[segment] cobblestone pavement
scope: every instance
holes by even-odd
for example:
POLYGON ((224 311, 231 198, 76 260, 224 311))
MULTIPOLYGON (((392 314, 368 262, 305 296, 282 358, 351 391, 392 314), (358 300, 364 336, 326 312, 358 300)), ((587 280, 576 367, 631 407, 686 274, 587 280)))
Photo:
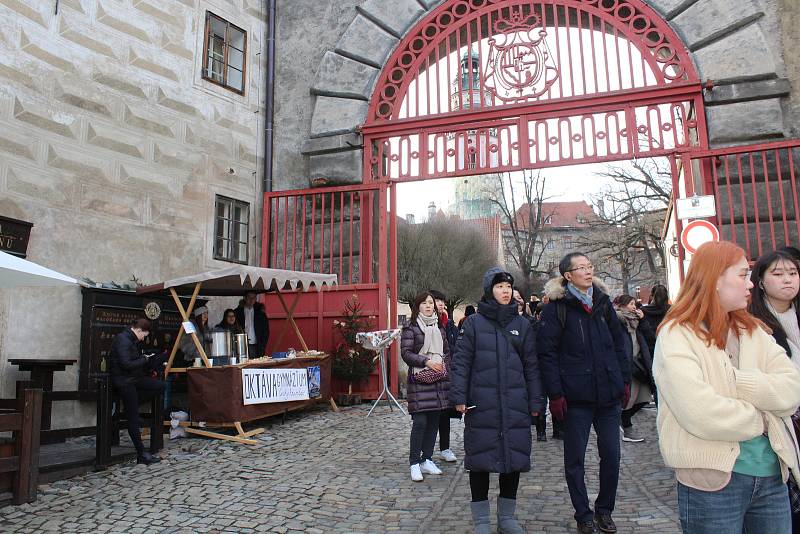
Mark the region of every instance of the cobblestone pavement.
MULTIPOLYGON (((439 463, 445 473, 441 476, 427 476, 423 483, 410 482, 406 461, 410 419, 381 406, 367 419, 367 404, 334 413, 321 408, 290 415, 286 424, 275 423, 260 437, 257 447, 194 439, 171 442, 162 463, 148 467, 128 464, 41 487, 37 503, 0 509, 0 532, 119 533, 271 532, 284 533, 345 533, 422 532, 426 534, 470 532, 468 477, 459 456, 458 464, 439 463)), ((654 411, 641 411, 634 420, 648 441, 640 444, 623 443, 622 470, 615 517, 621 533, 656 532, 660 534, 678 532, 673 474, 662 465, 655 438, 654 411)), ((522 475, 518 500, 518 515, 529 533, 575 532, 571 506, 563 476, 561 442, 550 440, 545 443, 534 442, 534 471, 522 475)), ((590 496, 597 493, 597 459, 595 445, 590 444, 587 472, 590 496)), ((457 454, 462 450, 462 424, 453 420, 452 447, 457 454)), ((497 482, 494 477, 491 494, 494 500, 497 482)))

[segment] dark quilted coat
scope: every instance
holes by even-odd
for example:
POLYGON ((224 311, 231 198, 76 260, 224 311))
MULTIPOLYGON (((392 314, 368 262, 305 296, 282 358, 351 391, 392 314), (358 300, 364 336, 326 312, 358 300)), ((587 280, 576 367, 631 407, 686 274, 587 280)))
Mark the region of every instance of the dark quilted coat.
MULTIPOLYGON (((409 413, 413 413, 429 411, 444 410, 450 408, 449 397, 450 382, 449 377, 432 384, 417 383, 411 380, 413 370, 409 369, 409 377, 407 395, 409 413)), ((419 354, 424 342, 424 334, 421 328, 416 324, 407 324, 403 329, 401 337, 401 356, 409 367, 425 367, 426 357, 419 354)), ((451 365, 451 355, 445 330, 439 326, 440 332, 443 338, 444 356, 445 364, 449 372, 451 365)))
POLYGON ((516 314, 503 326, 485 316, 481 310, 482 302, 477 313, 468 317, 462 326, 453 358, 450 398, 453 405, 477 406, 466 413, 464 434, 465 468, 471 471, 506 473, 531 470, 531 412, 542 411, 542 392, 535 346, 535 334, 528 320, 516 314), (512 345, 501 330, 502 327, 513 341, 512 345))
POLYGON ((609 405, 620 401, 624 393, 624 384, 631 381, 630 363, 626 350, 627 333, 620 323, 604 287, 596 281, 593 290, 593 304, 591 313, 587 313, 578 299, 567 290, 562 279, 553 279, 544 288, 551 301, 544 307, 540 328, 537 334, 537 346, 543 382, 548 396, 552 399, 564 396, 569 403, 594 403, 609 405), (565 323, 563 327, 558 316, 558 306, 564 306, 565 323))

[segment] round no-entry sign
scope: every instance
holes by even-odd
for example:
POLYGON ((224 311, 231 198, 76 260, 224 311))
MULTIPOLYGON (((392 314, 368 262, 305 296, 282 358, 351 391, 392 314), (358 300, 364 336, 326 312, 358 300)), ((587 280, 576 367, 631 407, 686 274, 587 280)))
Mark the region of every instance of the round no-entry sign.
POLYGON ((719 241, 720 237, 719 231, 715 225, 705 220, 696 220, 687 224, 683 229, 681 233, 681 242, 685 249, 690 253, 695 253, 696 249, 706 242, 713 241, 719 241))

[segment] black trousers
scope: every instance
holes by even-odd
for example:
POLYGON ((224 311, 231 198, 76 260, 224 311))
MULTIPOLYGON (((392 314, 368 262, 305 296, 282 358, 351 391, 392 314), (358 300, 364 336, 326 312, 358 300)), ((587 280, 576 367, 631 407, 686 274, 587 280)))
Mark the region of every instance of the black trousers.
POLYGON ((630 409, 622 410, 621 415, 621 426, 624 428, 628 428, 632 427, 632 417, 642 409, 648 403, 638 403, 633 405, 630 409))
POLYGON ((575 403, 569 405, 564 426, 564 455, 565 475, 572 503, 575 510, 575 520, 582 522, 592 521, 593 515, 585 483, 585 455, 592 426, 597 436, 597 446, 600 459, 599 475, 600 481, 600 490, 595 503, 595 513, 603 515, 611 515, 614 509, 619 476, 620 454, 620 441, 619 428, 621 407, 619 403, 605 406, 575 403))
MULTIPOLYGON (((469 473, 472 498, 472 502, 478 502, 488 500, 490 473, 470 471, 469 473)), ((499 474, 499 485, 500 491, 499 496, 508 499, 516 499, 517 491, 519 483, 520 472, 513 472, 511 473, 503 473, 499 474)))
POLYGON ((411 414, 412 420, 412 428, 410 438, 409 464, 414 465, 432 459, 435 443, 441 415, 441 411, 437 410, 433 411, 419 412, 411 414))
POLYGON ((438 428, 439 440, 439 446, 441 452, 450 448, 450 419, 449 410, 444 410, 440 412, 440 416, 438 428))
POLYGON ((149 400, 163 392, 166 387, 166 382, 148 377, 139 377, 137 378, 114 378, 113 383, 116 390, 124 403, 125 415, 127 419, 129 435, 139 456, 143 455, 144 447, 141 437, 140 429, 139 408, 140 403, 149 400))

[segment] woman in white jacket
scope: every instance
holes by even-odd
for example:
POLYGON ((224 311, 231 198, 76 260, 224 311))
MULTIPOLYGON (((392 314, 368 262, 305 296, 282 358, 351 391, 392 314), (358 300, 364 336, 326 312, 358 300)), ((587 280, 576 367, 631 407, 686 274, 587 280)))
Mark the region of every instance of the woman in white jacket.
POLYGON ((679 295, 660 327, 654 359, 654 375, 660 398, 658 425, 660 447, 665 463, 676 470, 680 519, 684 534, 781 534, 791 532, 791 522, 786 483, 791 471, 796 477, 798 468, 798 449, 790 418, 800 404, 800 373, 757 320, 746 311, 750 289, 749 268, 744 251, 732 243, 717 242, 704 244, 695 253, 679 295))

